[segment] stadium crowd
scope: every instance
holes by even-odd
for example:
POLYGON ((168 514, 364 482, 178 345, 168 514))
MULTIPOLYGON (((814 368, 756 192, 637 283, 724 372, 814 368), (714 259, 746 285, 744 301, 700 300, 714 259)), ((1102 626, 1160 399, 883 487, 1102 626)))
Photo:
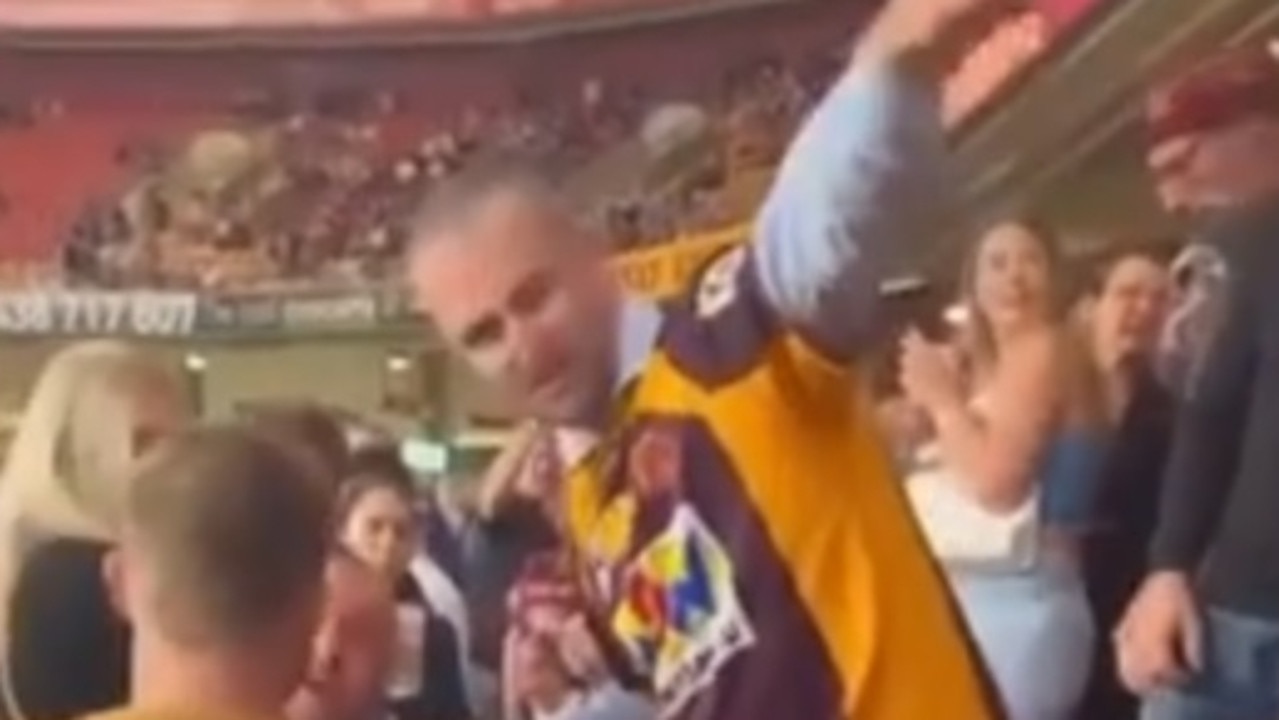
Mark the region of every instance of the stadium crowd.
MULTIPOLYGON (((462 123, 385 157, 370 148, 395 97, 358 95, 310 113, 287 107, 234 137, 213 136, 217 158, 267 157, 184 205, 163 194, 172 158, 135 146, 122 157, 143 176, 135 195, 87 212, 63 253, 69 283, 247 287, 330 272, 353 284, 402 275, 445 341, 480 374, 516 398, 528 417, 482 477, 421 489, 395 443, 362 437, 316 407, 263 405, 235 424, 202 426, 180 381, 145 348, 105 339, 73 344, 54 356, 33 389, 0 473, 0 641, 4 716, 13 720, 148 719, 427 720, 1133 720, 1212 720, 1273 720, 1279 716, 1279 530, 1270 515, 1277 499, 1275 327, 1265 311, 1278 286, 1274 239, 1279 220, 1279 61, 1272 46, 1235 47, 1152 85, 1146 106, 1151 182, 1167 208, 1205 221, 1191 245, 1122 243, 1087 264, 1083 288, 1047 226, 1009 217, 974 238, 953 307, 893 318, 878 275, 893 247, 944 219, 946 141, 936 95, 963 51, 1008 10, 1000 0, 890 0, 843 63, 824 71, 826 93, 787 65, 752 66, 707 104, 712 125, 728 128, 711 155, 777 167, 778 137, 792 138, 756 214, 750 241, 715 258, 677 301, 660 309, 601 280, 610 257, 596 235, 642 244, 650 206, 565 206, 558 164, 637 133, 641 107, 601 78, 564 103, 462 123), (254 255, 269 271, 227 271, 227 258, 254 255), (181 265, 165 245, 209 253, 181 265), (857 372, 852 359, 878 358, 883 369, 857 372)), ((687 198, 723 191, 728 173, 712 167, 712 181, 679 190, 674 225, 688 221, 687 198)))
MULTIPOLYGON (((416 131, 414 113, 396 93, 368 89, 327 92, 298 99, 248 89, 227 100, 216 122, 176 138, 131 138, 114 152, 128 179, 122 191, 87 198, 62 231, 60 259, 53 263, 10 267, 10 284, 37 284, 31 274, 73 287, 119 288, 141 285, 209 290, 270 290, 382 283, 401 274, 405 230, 413 200, 459 171, 516 156, 576 190, 571 200, 585 221, 604 227, 619 251, 727 225, 747 215, 763 188, 743 190, 733 181, 768 171, 831 70, 834 52, 811 48, 803 64, 763 58, 740 62, 707 79, 697 96, 686 99, 618 77, 591 77, 571 91, 515 91, 516 100, 505 106, 436 107, 425 113, 446 120, 416 131), (598 192, 599 166, 623 152, 629 162, 598 192)), ((60 100, 45 100, 8 110, 0 130, 20 136, 76 110, 60 100)), ((0 215, 24 211, 5 200, 0 215)))

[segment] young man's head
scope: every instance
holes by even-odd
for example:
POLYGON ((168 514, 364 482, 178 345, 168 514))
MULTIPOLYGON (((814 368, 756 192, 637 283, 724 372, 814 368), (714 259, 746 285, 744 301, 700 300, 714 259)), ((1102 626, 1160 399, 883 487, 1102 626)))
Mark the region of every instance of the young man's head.
POLYGON ((1154 87, 1147 100, 1147 123, 1151 142, 1147 160, 1155 179, 1160 199, 1168 209, 1178 212, 1195 212, 1250 203, 1279 193, 1279 59, 1273 49, 1261 45, 1226 50, 1154 87))
POLYGON ((486 378, 498 383, 533 416, 556 422, 583 423, 596 419, 609 398, 615 348, 613 321, 619 294, 607 261, 607 249, 561 205, 554 189, 526 170, 506 167, 462 176, 429 197, 414 227, 414 243, 410 256, 409 277, 417 303, 430 314, 448 341, 486 378))
POLYGON ((110 557, 105 572, 114 597, 134 629, 133 703, 141 705, 208 707, 249 714, 276 714, 303 677, 323 598, 324 567, 331 544, 331 494, 322 477, 288 448, 240 428, 216 428, 191 431, 162 445, 143 463, 130 488, 119 550, 110 557))
POLYGON ((335 552, 329 561, 326 573, 327 597, 320 626, 314 638, 309 668, 304 681, 286 707, 287 720, 373 720, 385 695, 385 684, 393 659, 396 626, 394 598, 389 584, 380 574, 347 552, 335 552))

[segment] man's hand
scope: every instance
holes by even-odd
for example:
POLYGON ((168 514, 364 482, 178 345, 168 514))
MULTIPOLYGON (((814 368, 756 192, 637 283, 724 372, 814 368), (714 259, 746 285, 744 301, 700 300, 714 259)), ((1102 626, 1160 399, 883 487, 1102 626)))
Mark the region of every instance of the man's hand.
POLYGON ((967 51, 987 35, 998 22, 1026 6, 1026 0, 889 0, 858 46, 856 60, 905 60, 939 82, 956 67, 967 51))
POLYGON ((519 484, 528 459, 539 437, 539 430, 534 423, 526 423, 517 430, 498 456, 489 466, 481 483, 477 505, 479 516, 492 520, 509 500, 519 492, 519 484))
POLYGON ((900 384, 907 398, 916 406, 934 413, 964 405, 963 390, 958 359, 950 347, 928 341, 918 330, 910 329, 902 339, 900 350, 900 384))
POLYGON ((1117 663, 1122 682, 1130 690, 1139 695, 1185 682, 1191 674, 1202 668, 1203 658, 1202 640, 1203 636, 1202 621, 1189 580, 1184 573, 1163 571, 1154 573, 1146 580, 1130 605, 1115 635, 1117 663))
POLYGON ((567 619, 561 626, 557 635, 559 649, 566 665, 577 678, 590 682, 607 679, 609 674, 609 669, 603 653, 584 615, 579 612, 567 619))

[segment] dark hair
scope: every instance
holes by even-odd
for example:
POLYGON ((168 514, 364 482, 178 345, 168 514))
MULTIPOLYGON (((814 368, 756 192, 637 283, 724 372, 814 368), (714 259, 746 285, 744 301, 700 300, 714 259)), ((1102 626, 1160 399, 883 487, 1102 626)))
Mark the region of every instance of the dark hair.
POLYGON ((244 428, 216 427, 190 431, 165 442, 145 461, 131 483, 125 510, 126 536, 152 568, 159 586, 156 611, 161 632, 175 642, 194 646, 235 644, 252 640, 298 612, 308 602, 321 597, 324 569, 331 549, 330 524, 332 495, 325 483, 285 448, 244 428))
POLYGON ((365 474, 380 475, 392 478, 410 488, 413 484, 413 474, 401 458, 398 447, 393 444, 380 444, 364 447, 354 452, 351 456, 346 476, 351 477, 365 474))
POLYGON ((1176 250, 1175 241, 1148 241, 1140 243, 1117 242, 1089 260, 1086 289, 1088 295, 1096 297, 1103 294, 1114 272, 1118 266, 1131 259, 1139 259, 1148 261, 1161 267, 1168 267, 1172 261, 1176 250))
POLYGON ((339 532, 350 519, 350 515, 361 500, 371 492, 383 490, 393 493, 411 507, 415 505, 415 496, 411 482, 397 474, 366 470, 345 478, 340 485, 335 506, 334 519, 339 532))
POLYGON ((319 406, 305 403, 259 405, 248 412, 248 423, 250 427, 264 436, 288 445, 309 455, 313 461, 319 463, 323 472, 329 475, 332 483, 336 484, 347 474, 350 461, 350 452, 343 428, 332 414, 319 406))

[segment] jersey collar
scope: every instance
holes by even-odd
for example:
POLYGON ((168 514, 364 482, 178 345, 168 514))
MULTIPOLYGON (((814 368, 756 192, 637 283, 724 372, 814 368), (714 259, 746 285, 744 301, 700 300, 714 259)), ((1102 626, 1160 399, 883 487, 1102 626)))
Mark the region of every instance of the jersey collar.
POLYGON ((655 302, 628 294, 623 297, 618 325, 617 370, 614 385, 615 395, 619 395, 638 377, 656 345, 661 321, 661 312, 655 302))
MULTIPOLYGON (((617 327, 616 372, 613 389, 615 398, 621 396, 638 378, 656 345, 661 323, 661 312, 657 304, 650 300, 627 294, 622 299, 617 327)), ((554 432, 557 451, 564 468, 574 468, 590 454, 600 441, 600 433, 592 429, 557 427, 554 432)))

